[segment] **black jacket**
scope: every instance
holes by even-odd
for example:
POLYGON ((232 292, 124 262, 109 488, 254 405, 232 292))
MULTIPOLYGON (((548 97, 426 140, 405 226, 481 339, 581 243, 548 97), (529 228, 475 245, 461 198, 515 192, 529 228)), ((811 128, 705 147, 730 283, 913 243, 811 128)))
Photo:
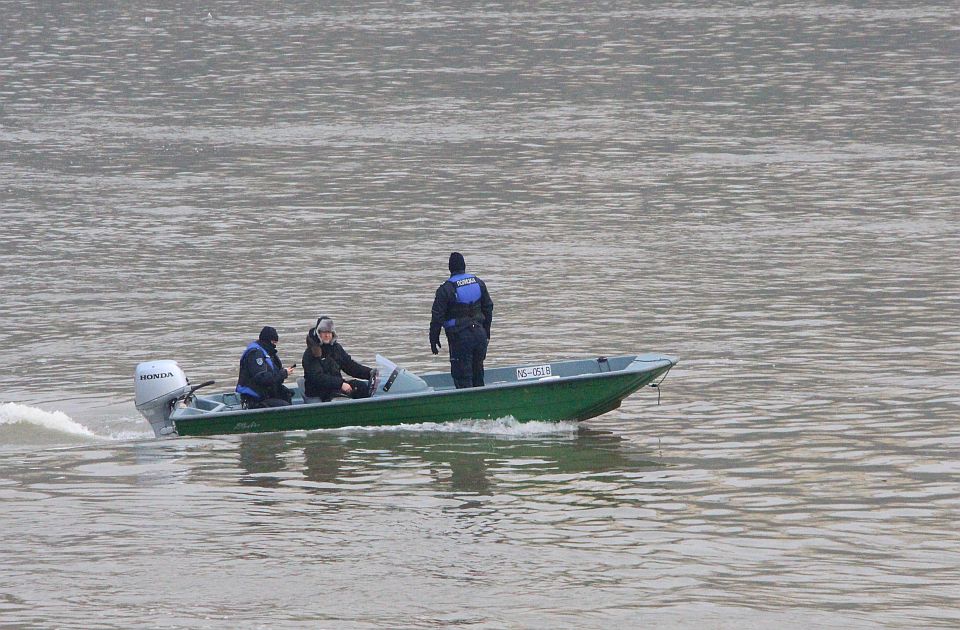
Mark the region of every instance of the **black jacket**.
MULTIPOLYGON (((451 310, 456 303, 456 287, 451 281, 446 281, 437 289, 431 311, 430 339, 433 344, 439 342, 439 336, 444 322, 450 319, 451 310)), ((488 339, 490 338, 493 313, 493 303, 485 284, 478 276, 477 281, 480 287, 481 293, 479 304, 480 315, 475 321, 482 324, 488 339)), ((457 326, 452 329, 446 330, 447 336, 458 333, 460 329, 468 327, 472 322, 458 318, 457 326)))
POLYGON ((286 399, 288 390, 281 384, 287 377, 287 372, 284 368, 275 348, 270 344, 263 342, 257 342, 258 346, 267 352, 272 363, 272 368, 261 352, 255 348, 245 352, 241 360, 238 381, 238 392, 242 386, 248 387, 256 392, 260 399, 275 398, 286 399))
POLYGON ((341 376, 341 372, 358 379, 370 379, 372 375, 372 369, 354 361, 336 339, 330 344, 323 344, 310 333, 307 337, 307 347, 302 358, 302 364, 304 372, 304 395, 310 397, 319 397, 324 400, 329 400, 339 392, 344 380, 341 376))

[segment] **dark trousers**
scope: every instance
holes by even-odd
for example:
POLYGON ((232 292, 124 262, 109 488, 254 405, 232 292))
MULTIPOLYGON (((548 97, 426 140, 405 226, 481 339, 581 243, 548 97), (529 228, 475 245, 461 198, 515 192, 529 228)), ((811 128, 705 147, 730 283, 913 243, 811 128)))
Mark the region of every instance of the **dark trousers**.
POLYGON ((270 408, 291 405, 293 392, 281 384, 273 396, 268 396, 260 399, 256 399, 250 396, 245 395, 241 395, 241 400, 244 408, 250 409, 263 408, 270 408))
POLYGON ((291 401, 278 398, 269 398, 257 400, 247 396, 241 396, 244 408, 250 409, 278 407, 291 405, 291 401))
POLYGON ((475 324, 470 327, 461 331, 447 335, 450 356, 451 372, 456 388, 480 387, 484 385, 484 370, 483 363, 485 359, 488 345, 488 341, 485 330, 481 324, 475 324))
POLYGON ((357 399, 366 398, 370 397, 372 393, 371 388, 371 382, 368 380, 360 380, 352 379, 348 381, 354 390, 350 398, 357 399))
MULTIPOLYGON (((368 398, 372 395, 371 384, 370 380, 345 379, 345 382, 349 383, 354 391, 348 396, 352 399, 368 398)), ((336 397, 347 397, 347 395, 341 393, 341 389, 322 391, 317 400, 324 402, 329 402, 336 397)))

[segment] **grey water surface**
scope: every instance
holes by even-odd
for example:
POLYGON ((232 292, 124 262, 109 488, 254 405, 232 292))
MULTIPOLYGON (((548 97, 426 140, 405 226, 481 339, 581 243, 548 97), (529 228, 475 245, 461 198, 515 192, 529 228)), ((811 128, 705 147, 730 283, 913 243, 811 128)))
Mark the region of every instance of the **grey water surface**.
POLYGON ((0 625, 7 627, 297 628, 954 627, 960 624, 960 274, 960 74, 960 16, 955 2, 336 2, 23 2, 0 1, 0 341, 0 625), (496 422, 157 441, 132 405, 133 368, 142 359, 175 358, 193 379, 232 389, 240 351, 265 323, 278 327, 283 360, 299 362, 305 330, 320 313, 333 316, 345 348, 366 364, 379 352, 413 371, 446 369, 427 344, 430 302, 453 249, 487 282, 496 305, 488 365, 656 351, 682 358, 661 389, 638 392, 615 411, 579 425, 496 422))

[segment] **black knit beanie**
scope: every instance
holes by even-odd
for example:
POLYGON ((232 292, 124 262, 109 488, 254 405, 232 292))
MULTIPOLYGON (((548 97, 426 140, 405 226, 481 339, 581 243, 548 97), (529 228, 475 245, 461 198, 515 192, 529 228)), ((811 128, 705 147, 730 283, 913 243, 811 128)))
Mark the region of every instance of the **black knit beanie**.
POLYGON ((270 326, 264 326, 259 335, 259 341, 268 342, 278 342, 279 338, 276 329, 270 326))
POLYGON ((450 273, 464 272, 466 267, 464 258, 460 252, 452 252, 450 255, 448 265, 450 273))

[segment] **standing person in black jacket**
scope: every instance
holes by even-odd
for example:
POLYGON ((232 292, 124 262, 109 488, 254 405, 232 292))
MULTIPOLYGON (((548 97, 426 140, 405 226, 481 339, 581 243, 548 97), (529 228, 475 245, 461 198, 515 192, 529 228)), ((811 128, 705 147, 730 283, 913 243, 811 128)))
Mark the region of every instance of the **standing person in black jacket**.
POLYGON ((305 402, 328 402, 335 396, 344 396, 352 398, 366 398, 372 394, 371 381, 374 373, 372 369, 353 360, 337 340, 334 323, 330 317, 322 316, 317 320, 316 326, 309 331, 306 340, 307 346, 302 359, 304 374, 304 390, 305 402), (342 377, 341 372, 353 377, 360 380, 346 380, 342 377))
POLYGON ((236 392, 240 394, 244 408, 278 407, 291 404, 292 392, 283 385, 283 381, 294 372, 294 367, 284 368, 277 352, 276 342, 280 341, 276 329, 266 325, 261 331, 257 340, 248 345, 241 358, 236 392))
POLYGON ((452 252, 447 265, 452 276, 437 289, 433 304, 430 328, 430 339, 432 354, 438 354, 440 346, 440 329, 444 328, 448 342, 452 377, 457 388, 480 387, 484 385, 484 362, 489 341, 493 314, 493 304, 484 282, 473 274, 466 273, 465 260, 459 252, 452 252))

